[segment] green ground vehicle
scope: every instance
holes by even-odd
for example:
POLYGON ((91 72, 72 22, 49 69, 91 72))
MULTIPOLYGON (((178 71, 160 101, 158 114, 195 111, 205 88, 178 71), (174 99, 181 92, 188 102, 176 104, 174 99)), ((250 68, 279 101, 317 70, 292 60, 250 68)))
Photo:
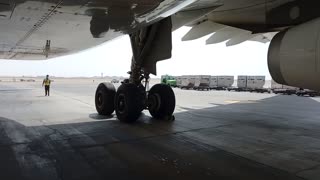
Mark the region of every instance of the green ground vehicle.
POLYGON ((161 75, 161 82, 162 84, 166 84, 172 87, 177 87, 177 82, 174 76, 167 75, 163 75, 162 77, 161 75))

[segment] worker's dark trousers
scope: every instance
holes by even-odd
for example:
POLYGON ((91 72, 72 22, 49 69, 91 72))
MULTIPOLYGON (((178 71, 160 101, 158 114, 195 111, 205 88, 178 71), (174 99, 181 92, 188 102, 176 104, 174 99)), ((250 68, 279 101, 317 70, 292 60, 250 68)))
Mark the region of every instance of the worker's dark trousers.
POLYGON ((49 96, 50 94, 50 86, 49 85, 45 85, 45 96, 49 96))

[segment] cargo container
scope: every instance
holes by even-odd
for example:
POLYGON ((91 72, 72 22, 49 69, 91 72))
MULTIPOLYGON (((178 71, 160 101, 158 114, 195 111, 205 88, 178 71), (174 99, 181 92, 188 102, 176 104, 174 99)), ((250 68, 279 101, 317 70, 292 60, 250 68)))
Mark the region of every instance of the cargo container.
POLYGON ((237 87, 239 88, 243 88, 243 89, 247 88, 247 76, 246 76, 240 75, 242 76, 238 76, 237 83, 237 87))
POLYGON ((238 76, 237 83, 237 87, 240 88, 253 89, 251 90, 258 89, 263 89, 263 88, 265 84, 265 76, 238 76))
POLYGON ((185 75, 183 76, 181 76, 181 87, 179 88, 184 89, 193 89, 195 84, 195 76, 185 75))
POLYGON ((210 89, 214 89, 217 88, 218 84, 218 77, 216 76, 211 76, 210 78, 209 87, 210 89))
POLYGON ((177 76, 175 77, 176 81, 176 85, 179 89, 181 87, 182 83, 182 77, 181 76, 177 76))
POLYGON ((221 88, 225 89, 232 86, 234 82, 234 76, 217 76, 217 88, 221 88))
POLYGON ((268 89, 264 88, 265 82, 265 76, 253 76, 239 75, 237 81, 237 87, 231 87, 227 89, 230 91, 232 90, 237 91, 246 91, 255 92, 259 92, 261 93, 266 92, 270 93, 271 92, 270 89, 268 89))
POLYGON ((209 84, 210 84, 210 80, 211 76, 207 75, 197 75, 199 76, 195 76, 195 82, 194 89, 199 90, 208 90, 210 89, 209 84))
POLYGON ((248 79, 247 82, 247 88, 252 89, 263 89, 263 88, 265 84, 265 76, 248 76, 247 79, 248 79))

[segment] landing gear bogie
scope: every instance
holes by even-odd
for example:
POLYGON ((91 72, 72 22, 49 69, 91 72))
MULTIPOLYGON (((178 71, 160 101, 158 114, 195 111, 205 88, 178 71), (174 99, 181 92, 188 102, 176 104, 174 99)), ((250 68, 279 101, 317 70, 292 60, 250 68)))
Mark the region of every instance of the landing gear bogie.
POLYGON ((132 122, 136 121, 144 109, 148 109, 153 117, 158 118, 168 117, 173 120, 172 112, 173 113, 175 106, 175 98, 171 87, 162 85, 155 85, 149 92, 149 75, 152 74, 156 75, 156 62, 171 58, 172 44, 172 25, 171 18, 169 17, 142 28, 130 34, 130 38, 133 55, 131 63, 131 69, 129 73, 130 77, 122 82, 122 84, 115 93, 114 88, 98 87, 99 92, 96 96, 96 107, 99 114, 110 114, 115 110, 117 116, 120 121, 127 122, 132 122), (104 106, 109 111, 102 110, 104 106), (141 82, 145 82, 143 86, 141 82))

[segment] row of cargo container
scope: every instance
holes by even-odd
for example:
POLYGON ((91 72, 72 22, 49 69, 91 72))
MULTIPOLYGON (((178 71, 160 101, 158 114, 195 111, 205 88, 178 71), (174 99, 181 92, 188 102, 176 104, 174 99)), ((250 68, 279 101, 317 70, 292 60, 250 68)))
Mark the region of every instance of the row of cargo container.
POLYGON ((242 91, 259 92, 273 92, 277 94, 296 94, 300 96, 303 95, 316 96, 320 95, 320 93, 317 91, 308 90, 276 83, 274 80, 271 80, 271 87, 266 88, 264 87, 266 83, 265 76, 251 76, 239 75, 237 79, 237 86, 233 86, 234 82, 234 76, 221 76, 199 75, 170 76, 166 75, 162 77, 162 81, 165 78, 168 85, 175 86, 184 89, 209 90, 209 89, 242 91), (174 84, 170 82, 174 80, 174 84))
POLYGON ((177 87, 179 87, 183 89, 203 89, 201 90, 207 89, 207 90, 211 89, 220 88, 224 88, 231 87, 234 82, 234 76, 218 76, 200 75, 186 75, 182 76, 178 76, 174 78, 176 78, 176 83, 177 87))
MULTIPOLYGON (((220 76, 198 75, 186 75, 184 76, 177 76, 175 77, 176 81, 176 86, 181 88, 190 89, 226 89, 231 88, 234 83, 234 76, 220 76)), ((265 76, 238 76, 237 83, 237 88, 246 89, 262 89, 265 84, 265 76)))
POLYGON ((265 88, 264 89, 265 83, 265 76, 251 76, 239 75, 237 81, 237 86, 235 87, 226 88, 230 91, 232 90, 239 91, 248 91, 265 92, 269 92, 269 90, 265 88))
MULTIPOLYGON (((205 90, 214 89, 221 90, 225 89, 231 91, 231 90, 240 91, 260 92, 261 93, 266 92, 270 93, 272 92, 278 94, 289 94, 287 95, 295 94, 299 96, 309 95, 310 96, 319 96, 320 94, 318 91, 314 91, 285 85, 276 83, 275 81, 271 80, 271 87, 266 88, 264 87, 266 83, 265 76, 246 76, 242 75, 238 76, 237 82, 237 86, 232 86, 234 83, 234 76, 220 76, 198 75, 191 75, 189 76, 179 76, 168 78, 167 76, 167 81, 175 80, 175 86, 182 88, 188 89, 205 90)), ((171 85, 173 84, 168 84, 171 85)))

